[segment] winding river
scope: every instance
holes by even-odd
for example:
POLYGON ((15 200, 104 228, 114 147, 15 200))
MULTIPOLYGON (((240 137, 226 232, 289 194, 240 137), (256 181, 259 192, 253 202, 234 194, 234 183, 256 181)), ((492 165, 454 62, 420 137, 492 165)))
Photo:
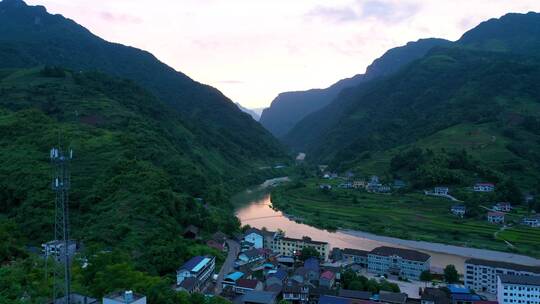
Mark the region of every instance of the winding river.
POLYGON ((236 215, 243 225, 248 224, 253 227, 260 228, 265 227, 270 230, 283 229, 287 236, 297 238, 308 236, 315 240, 328 242, 331 247, 350 248, 365 250, 371 250, 379 246, 390 246, 414 249, 428 253, 432 256, 431 266, 433 271, 440 272, 447 264, 454 264, 459 272, 463 273, 465 259, 473 257, 489 260, 511 262, 526 265, 540 265, 540 260, 530 257, 510 253, 479 249, 425 242, 406 240, 376 235, 359 231, 347 230, 339 230, 335 232, 331 232, 293 221, 282 213, 271 208, 270 191, 270 186, 287 179, 281 178, 267 181, 260 186, 248 189, 233 197, 233 202, 237 207, 236 215))

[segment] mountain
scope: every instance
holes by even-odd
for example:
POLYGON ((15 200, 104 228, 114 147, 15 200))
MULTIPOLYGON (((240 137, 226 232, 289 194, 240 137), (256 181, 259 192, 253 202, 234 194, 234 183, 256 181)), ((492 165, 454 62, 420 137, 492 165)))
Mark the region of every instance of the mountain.
POLYGON ((0 68, 28 68, 40 65, 60 66, 76 70, 98 70, 111 75, 129 79, 134 81, 179 112, 185 120, 195 126, 210 145, 223 146, 222 153, 239 154, 255 160, 283 155, 279 144, 264 128, 241 112, 236 105, 215 88, 199 83, 161 62, 150 53, 131 47, 105 41, 71 20, 59 15, 50 15, 43 6, 29 6, 20 0, 5 0, 0 3, 0 68))
POLYGON ((260 117, 260 115, 255 112, 255 110, 245 108, 238 103, 236 103, 239 109, 245 113, 249 114, 255 121, 259 121, 260 117))
POLYGON ((270 107, 264 110, 260 120, 261 124, 277 137, 282 138, 302 119, 311 113, 316 111, 327 105, 338 96, 341 91, 346 88, 353 87, 363 82, 394 73, 400 68, 408 63, 425 55, 427 51, 436 46, 444 46, 449 44, 449 41, 442 39, 422 39, 415 42, 410 42, 406 45, 389 50, 381 57, 375 60, 366 70, 365 74, 359 74, 349 78, 341 80, 326 89, 314 89, 306 91, 290 92, 281 93, 272 103, 270 107))
MULTIPOLYGON (((305 151, 313 160, 330 163, 344 168, 357 166, 370 158, 389 164, 389 158, 381 159, 377 155, 392 156, 386 150, 413 145, 435 134, 450 134, 450 128, 475 131, 471 125, 482 124, 499 144, 496 156, 507 155, 496 162, 496 168, 502 172, 512 172, 503 165, 516 161, 516 166, 528 172, 538 167, 540 161, 533 152, 537 149, 537 132, 533 129, 539 118, 540 93, 536 84, 539 80, 539 61, 534 47, 540 39, 535 26, 540 18, 540 14, 530 13, 525 15, 511 14, 482 24, 468 32, 458 41, 449 47, 439 47, 431 50, 422 58, 407 65, 395 74, 363 83, 353 88, 345 89, 330 105, 304 118, 283 140, 297 151, 305 151), (490 49, 490 44, 531 46, 525 49, 518 48, 490 49), (512 35, 512 30, 520 32, 512 35)), ((479 153, 481 145, 453 144, 454 140, 448 140, 445 145, 437 145, 446 149, 459 149, 467 147, 480 157, 493 158, 496 154, 479 153)), ((514 172, 515 177, 527 175, 514 172)), ((466 133, 459 133, 466 137, 471 137, 466 133)))

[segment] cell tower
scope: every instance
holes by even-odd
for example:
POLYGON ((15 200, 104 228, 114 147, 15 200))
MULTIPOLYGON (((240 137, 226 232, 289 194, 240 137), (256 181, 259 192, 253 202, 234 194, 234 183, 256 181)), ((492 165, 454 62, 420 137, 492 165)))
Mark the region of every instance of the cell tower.
POLYGON ((53 169, 52 190, 56 192, 55 205, 55 221, 54 234, 55 240, 63 244, 62 249, 60 252, 59 260, 62 267, 54 267, 53 290, 53 303, 70 304, 70 298, 71 292, 70 287, 70 264, 69 247, 70 243, 69 230, 69 200, 70 178, 70 164, 73 154, 72 149, 67 153, 60 148, 52 148, 50 152, 50 158, 53 169))

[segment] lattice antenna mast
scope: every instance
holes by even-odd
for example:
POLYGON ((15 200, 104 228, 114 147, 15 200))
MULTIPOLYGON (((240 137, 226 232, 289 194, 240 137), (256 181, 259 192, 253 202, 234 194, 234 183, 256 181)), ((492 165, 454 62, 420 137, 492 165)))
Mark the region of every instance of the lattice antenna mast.
POLYGON ((59 253, 59 260, 62 267, 54 267, 53 303, 57 303, 60 299, 64 299, 63 304, 70 304, 71 287, 70 282, 70 264, 69 247, 70 243, 69 228, 69 200, 70 178, 70 162, 73 156, 73 150, 64 151, 60 148, 52 148, 50 152, 50 158, 53 169, 52 190, 56 192, 55 207, 55 226, 54 230, 55 240, 63 244, 59 253))

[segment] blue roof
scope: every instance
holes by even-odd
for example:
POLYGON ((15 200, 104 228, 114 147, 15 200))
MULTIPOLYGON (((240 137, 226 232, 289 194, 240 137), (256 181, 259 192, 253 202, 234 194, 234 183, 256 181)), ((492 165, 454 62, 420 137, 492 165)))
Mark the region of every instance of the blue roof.
POLYGON ((286 278, 287 274, 287 272, 281 268, 279 268, 276 272, 272 273, 269 277, 275 277, 281 280, 284 280, 286 278))
POLYGON ((235 281, 236 281, 241 278, 244 274, 243 272, 235 272, 231 273, 225 276, 224 279, 229 279, 235 281))
POLYGON ((335 296, 321 295, 319 299, 319 304, 349 304, 351 303, 351 299, 340 297, 335 296))
POLYGON ((193 269, 206 257, 200 256, 195 256, 185 263, 181 268, 189 271, 193 271, 193 269))
POLYGON ((447 286, 451 293, 452 294, 469 294, 471 293, 469 289, 462 285, 455 284, 451 284, 447 286))
POLYGON ((320 267, 319 264, 319 260, 315 258, 308 258, 304 263, 304 267, 310 270, 319 271, 320 267))

